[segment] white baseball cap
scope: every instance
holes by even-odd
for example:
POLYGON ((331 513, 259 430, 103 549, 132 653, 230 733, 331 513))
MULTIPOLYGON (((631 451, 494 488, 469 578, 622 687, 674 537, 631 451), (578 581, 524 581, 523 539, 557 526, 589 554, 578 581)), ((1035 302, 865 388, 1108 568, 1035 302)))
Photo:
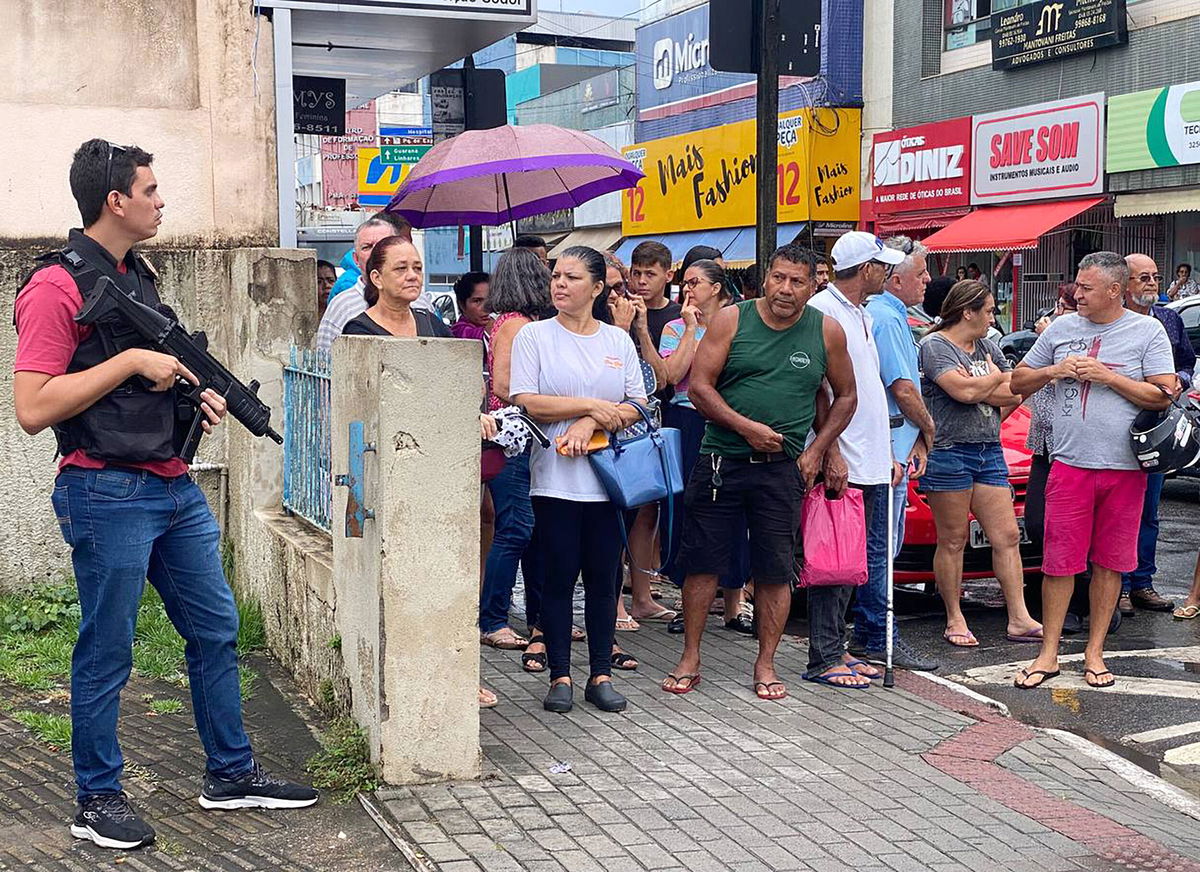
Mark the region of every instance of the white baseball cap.
POLYGON ((875 261, 894 266, 903 262, 906 256, 903 252, 887 247, 879 237, 863 231, 851 231, 842 235, 832 247, 831 254, 836 270, 848 269, 870 261, 875 261))

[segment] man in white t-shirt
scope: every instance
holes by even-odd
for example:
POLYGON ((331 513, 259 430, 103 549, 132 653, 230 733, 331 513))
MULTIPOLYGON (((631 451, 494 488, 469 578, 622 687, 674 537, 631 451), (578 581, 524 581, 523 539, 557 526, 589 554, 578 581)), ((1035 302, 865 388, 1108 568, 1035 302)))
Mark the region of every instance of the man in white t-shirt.
MULTIPOLYGON (((841 236, 832 249, 834 280, 810 300, 810 305, 839 322, 846 334, 848 350, 854 367, 858 401, 854 416, 839 438, 839 448, 847 465, 851 486, 862 491, 867 525, 868 583, 859 589, 855 625, 864 624, 864 639, 868 630, 882 628, 886 620, 887 550, 890 516, 888 484, 899 477, 892 456, 887 396, 880 373, 880 358, 872 330, 872 320, 865 307, 868 297, 879 294, 893 267, 904 260, 904 253, 886 247, 875 235, 853 230, 841 236)), ((842 608, 837 614, 839 646, 844 635, 844 610, 850 589, 837 587, 810 590, 810 603, 818 600, 818 612, 825 613, 820 604, 829 596, 831 609, 842 608)), ((894 663, 903 668, 933 670, 939 665, 905 646, 899 646, 894 663)), ((879 671, 846 653, 843 660, 863 678, 875 677, 879 671)), ((870 651, 865 654, 870 658, 882 657, 883 651, 870 651)))

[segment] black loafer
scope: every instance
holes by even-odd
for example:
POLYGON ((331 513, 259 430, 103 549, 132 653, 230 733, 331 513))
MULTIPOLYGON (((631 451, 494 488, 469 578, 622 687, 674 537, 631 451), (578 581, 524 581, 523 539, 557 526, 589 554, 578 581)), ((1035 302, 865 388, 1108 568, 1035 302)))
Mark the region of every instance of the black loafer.
POLYGON ((543 706, 545 710, 558 713, 566 713, 571 711, 573 707, 573 685, 566 682, 557 682, 552 684, 549 691, 544 699, 543 706))
POLYGON ((675 634, 682 634, 684 631, 684 622, 682 612, 681 612, 668 623, 667 629, 668 633, 675 634))
POLYGON ((601 710, 608 712, 619 712, 624 710, 628 704, 625 697, 614 689, 611 681, 595 683, 588 683, 585 692, 585 700, 601 710))
POLYGON ((724 623, 726 629, 748 636, 755 636, 756 632, 753 620, 750 616, 744 613, 739 613, 733 618, 724 623))

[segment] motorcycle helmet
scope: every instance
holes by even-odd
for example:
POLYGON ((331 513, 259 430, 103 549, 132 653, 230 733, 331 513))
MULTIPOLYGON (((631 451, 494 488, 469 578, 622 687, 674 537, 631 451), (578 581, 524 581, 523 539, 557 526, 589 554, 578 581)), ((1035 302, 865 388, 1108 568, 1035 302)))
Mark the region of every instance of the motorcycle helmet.
POLYGON ((1148 473, 1171 474, 1200 463, 1200 423, 1196 419, 1197 412, 1178 405, 1174 405, 1163 411, 1143 410, 1130 427, 1131 446, 1142 470, 1148 473))

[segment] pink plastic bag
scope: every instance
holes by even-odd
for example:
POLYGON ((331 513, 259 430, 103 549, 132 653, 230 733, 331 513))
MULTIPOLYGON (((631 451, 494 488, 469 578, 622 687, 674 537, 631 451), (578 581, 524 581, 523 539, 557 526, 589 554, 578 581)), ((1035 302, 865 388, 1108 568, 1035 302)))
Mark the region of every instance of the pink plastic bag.
POLYGON ((862 490, 848 488, 840 499, 827 499, 825 487, 818 486, 811 489, 805 497, 802 508, 801 520, 804 560, 799 576, 799 587, 850 585, 861 585, 867 581, 866 530, 862 490))

